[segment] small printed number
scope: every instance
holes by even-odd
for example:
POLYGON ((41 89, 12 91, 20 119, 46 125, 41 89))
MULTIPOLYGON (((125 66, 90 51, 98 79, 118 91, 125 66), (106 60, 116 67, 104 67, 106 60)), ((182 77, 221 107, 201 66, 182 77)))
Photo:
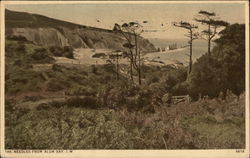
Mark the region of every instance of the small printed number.
POLYGON ((238 149, 237 148, 236 153, 244 153, 244 149, 238 149))

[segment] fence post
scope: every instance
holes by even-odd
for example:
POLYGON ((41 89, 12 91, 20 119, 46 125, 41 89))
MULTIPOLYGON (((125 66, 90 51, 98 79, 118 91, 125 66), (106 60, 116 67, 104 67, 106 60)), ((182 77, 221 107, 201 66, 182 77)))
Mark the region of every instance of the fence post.
POLYGON ((187 95, 187 103, 190 103, 190 97, 191 96, 187 95))

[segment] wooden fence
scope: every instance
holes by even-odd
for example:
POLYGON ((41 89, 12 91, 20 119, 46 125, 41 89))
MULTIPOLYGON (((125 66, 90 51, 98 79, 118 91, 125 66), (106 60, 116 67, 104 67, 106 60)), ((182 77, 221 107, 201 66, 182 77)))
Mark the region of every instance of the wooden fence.
POLYGON ((171 102, 174 104, 180 103, 181 102, 190 103, 191 99, 190 101, 190 96, 188 95, 184 95, 180 96, 172 96, 171 98, 171 102))

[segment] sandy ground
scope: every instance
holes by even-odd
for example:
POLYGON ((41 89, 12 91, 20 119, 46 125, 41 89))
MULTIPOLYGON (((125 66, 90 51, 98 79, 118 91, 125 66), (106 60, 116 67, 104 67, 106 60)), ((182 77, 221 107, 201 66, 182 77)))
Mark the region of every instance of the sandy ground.
MULTIPOLYGON (((81 48, 79 49, 75 49, 74 54, 75 59, 71 59, 63 57, 55 57, 56 63, 59 64, 67 64, 86 65, 91 65, 95 64, 96 65, 100 65, 107 64, 108 57, 102 58, 93 58, 92 56, 97 53, 103 53, 108 54, 112 53, 112 50, 106 49, 91 49, 81 48)), ((141 57, 143 60, 143 64, 150 65, 157 65, 161 66, 165 65, 169 65, 183 62, 183 60, 178 60, 179 58, 180 52, 187 50, 187 48, 179 48, 179 49, 167 51, 165 52, 156 52, 148 53, 144 55, 141 57)), ((129 64, 129 62, 128 58, 120 58, 119 60, 119 64, 129 64)), ((116 63, 116 59, 111 62, 116 63)), ((184 55, 182 53, 182 56, 186 56, 184 55)))
POLYGON ((180 49, 171 50, 163 52, 159 52, 149 53, 145 55, 144 54, 145 62, 146 63, 150 64, 165 65, 169 65, 173 64, 180 63, 186 64, 186 61, 182 58, 187 58, 187 56, 182 52, 188 51, 188 48, 178 48, 180 49), (181 58, 180 56, 181 54, 181 58))
MULTIPOLYGON (((76 59, 70 59, 63 57, 55 57, 56 63, 59 64, 72 64, 87 65, 91 65, 95 64, 98 65, 107 64, 108 57, 104 58, 93 58, 92 56, 97 53, 103 53, 108 54, 112 53, 112 50, 106 49, 84 49, 80 48, 82 49, 75 49, 74 54, 74 58, 76 59)), ((128 64, 128 59, 122 58, 120 58, 119 61, 120 64, 128 64)), ((116 61, 111 61, 114 62, 116 61)))

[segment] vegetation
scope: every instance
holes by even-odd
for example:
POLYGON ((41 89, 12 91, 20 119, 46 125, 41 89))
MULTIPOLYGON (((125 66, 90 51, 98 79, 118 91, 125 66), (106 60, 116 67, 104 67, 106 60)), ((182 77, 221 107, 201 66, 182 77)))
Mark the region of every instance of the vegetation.
POLYGON ((72 59, 74 58, 73 52, 73 48, 71 46, 67 46, 61 47, 51 46, 49 49, 49 51, 54 55, 52 56, 61 57, 66 57, 72 59))
POLYGON ((141 52, 138 38, 143 31, 142 29, 142 25, 141 25, 137 22, 128 22, 130 23, 125 23, 120 26, 119 24, 115 24, 115 30, 120 33, 121 33, 124 38, 126 39, 127 43, 123 44, 123 48, 124 47, 128 50, 127 57, 129 58, 130 62, 130 77, 132 82, 133 80, 133 70, 137 70, 138 82, 140 86, 142 82, 141 79, 141 52))
MULTIPOLYGON (((174 68, 170 66, 151 66, 140 63, 140 51, 137 46, 136 38, 140 35, 133 33, 134 41, 129 41, 123 45, 129 50, 127 54, 131 60, 129 65, 119 63, 117 50, 115 54, 117 64, 112 64, 84 66, 69 64, 60 65, 56 64, 53 56, 61 56, 73 58, 73 48, 69 47, 60 48, 56 47, 47 48, 33 44, 20 37, 6 40, 5 53, 5 143, 6 149, 219 149, 241 149, 245 147, 245 98, 244 94, 245 86, 245 26, 241 24, 231 24, 219 33, 220 37, 215 41, 216 45, 211 52, 204 55, 195 62, 189 76, 187 67, 174 68), (182 102, 174 105, 170 96, 177 95, 186 95, 187 93, 192 97, 192 103, 182 102), (130 68, 129 75, 125 75, 119 70, 130 68), (138 75, 138 83, 132 80, 134 75, 138 75), (35 65, 40 65, 42 69, 36 69, 35 65), (137 72, 133 73, 135 67, 137 72)), ((123 29, 128 29, 136 24, 124 24, 123 29)), ((104 54, 95 54, 94 57, 100 57, 104 54)), ((122 32, 126 38, 130 34, 122 32)), ((181 22, 181 26, 190 26, 181 22)))
POLYGON ((48 17, 36 14, 30 14, 25 12, 21 12, 11 11, 7 9, 5 11, 6 27, 33 27, 37 28, 40 27, 49 27, 62 26, 70 28, 85 27, 87 26, 80 25, 60 20, 53 19, 48 17), (56 26, 55 24, 56 22, 56 26))
POLYGON ((203 96, 207 95, 211 97, 218 97, 221 91, 225 97, 227 90, 231 90, 234 94, 238 95, 243 92, 244 92, 245 88, 245 42, 245 30, 244 32, 245 26, 242 24, 234 24, 227 27, 227 28, 220 32, 221 37, 215 41, 217 45, 214 48, 212 52, 210 58, 208 54, 206 54, 199 59, 194 65, 194 69, 190 76, 189 80, 190 86, 190 94, 195 98, 197 98, 200 92, 203 96))
POLYGON ((166 107, 154 113, 146 113, 138 111, 128 112, 126 109, 117 111, 110 109, 92 109, 80 107, 72 107, 73 101, 68 104, 59 103, 59 107, 51 106, 56 104, 39 106, 38 110, 18 109, 13 110, 14 105, 7 103, 6 106, 6 129, 5 127, 6 139, 5 144, 7 149, 77 149, 215 149, 244 148, 245 140, 244 127, 244 98, 239 101, 234 103, 229 100, 223 103, 215 100, 211 100, 188 104, 179 104, 172 107, 166 107))
POLYGON ((208 41, 208 54, 210 57, 211 51, 211 44, 212 40, 218 32, 217 31, 219 27, 221 27, 229 25, 228 23, 222 20, 217 20, 216 14, 214 12, 210 12, 202 10, 200 11, 199 12, 199 17, 195 19, 198 23, 199 22, 204 25, 207 25, 208 28, 207 29, 202 31, 202 35, 206 37, 202 37, 208 41))
POLYGON ((189 58, 189 68, 188 73, 191 73, 193 61, 192 60, 192 51, 193 41, 199 38, 199 35, 196 31, 195 33, 195 29, 196 29, 199 27, 193 24, 189 24, 191 23, 180 21, 182 22, 176 23, 174 23, 174 26, 186 29, 187 31, 188 29, 188 35, 186 35, 189 39, 188 43, 190 47, 189 58))

